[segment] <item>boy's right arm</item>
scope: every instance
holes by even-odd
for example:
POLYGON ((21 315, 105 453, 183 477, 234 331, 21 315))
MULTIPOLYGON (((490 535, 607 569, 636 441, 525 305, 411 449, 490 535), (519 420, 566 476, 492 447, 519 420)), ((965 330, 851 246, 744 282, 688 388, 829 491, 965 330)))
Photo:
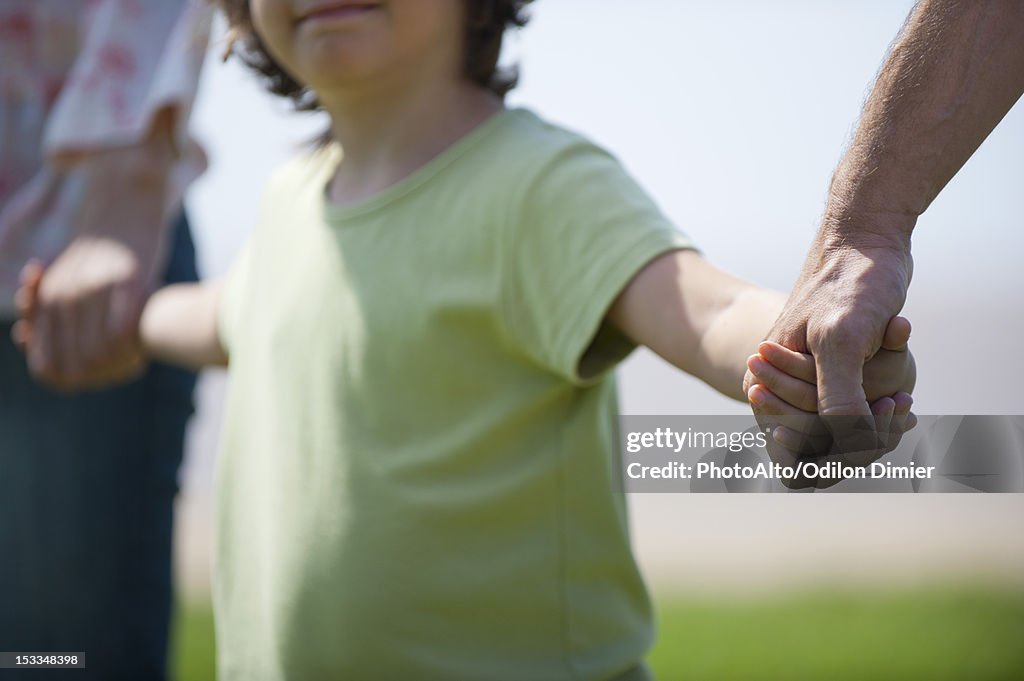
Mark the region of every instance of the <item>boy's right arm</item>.
POLYGON ((146 303, 140 322, 139 334, 144 349, 149 358, 194 369, 211 366, 228 366, 228 355, 220 340, 218 329, 218 315, 222 290, 222 280, 213 280, 208 282, 170 285, 156 291, 146 303))
MULTIPOLYGON (((136 345, 141 351, 137 360, 141 366, 145 359, 153 359, 194 369, 212 366, 228 366, 228 355, 220 340, 218 319, 223 283, 221 279, 206 282, 170 285, 156 291, 147 299, 141 314, 136 345)), ((16 301, 20 319, 12 329, 12 340, 28 355, 34 342, 33 333, 38 307, 39 290, 44 273, 44 267, 39 262, 30 262, 23 270, 16 301)), ((86 388, 99 388, 118 382, 105 375, 101 367, 83 367, 84 373, 77 384, 54 384, 58 388, 71 391, 86 388)))

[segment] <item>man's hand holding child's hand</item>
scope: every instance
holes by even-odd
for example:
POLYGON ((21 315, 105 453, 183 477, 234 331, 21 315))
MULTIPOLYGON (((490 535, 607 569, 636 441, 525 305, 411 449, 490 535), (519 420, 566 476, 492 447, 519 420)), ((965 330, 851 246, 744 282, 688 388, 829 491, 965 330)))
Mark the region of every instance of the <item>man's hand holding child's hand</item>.
MULTIPOLYGON (((898 446, 902 435, 916 425, 916 416, 910 411, 914 400, 910 395, 916 381, 916 368, 913 356, 907 346, 910 334, 910 324, 904 317, 894 317, 889 323, 881 349, 864 366, 864 390, 870 403, 875 423, 861 430, 864 438, 835 442, 832 431, 858 432, 855 426, 839 429, 829 428, 816 412, 818 400, 815 361, 810 354, 795 352, 773 342, 765 341, 746 363, 754 379, 747 396, 760 424, 773 428, 773 440, 768 453, 779 463, 789 465, 799 456, 812 456, 856 466, 868 464, 898 446)), ((822 481, 825 485, 809 481, 798 481, 797 486, 826 486, 839 480, 822 481)))

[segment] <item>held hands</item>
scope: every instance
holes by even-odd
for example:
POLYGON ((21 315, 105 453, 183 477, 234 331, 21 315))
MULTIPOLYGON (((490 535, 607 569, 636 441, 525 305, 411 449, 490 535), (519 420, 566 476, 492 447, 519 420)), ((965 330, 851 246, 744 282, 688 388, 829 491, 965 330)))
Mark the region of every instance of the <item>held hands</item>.
MULTIPOLYGON (((811 456, 825 461, 836 460, 855 467, 867 465, 898 446, 902 435, 916 425, 916 416, 910 411, 913 401, 910 395, 916 380, 916 369, 912 355, 907 348, 910 332, 910 323, 902 317, 893 317, 886 328, 881 348, 863 367, 864 384, 861 388, 870 404, 870 417, 843 415, 818 415, 818 377, 815 358, 809 354, 795 352, 769 340, 762 343, 757 354, 748 359, 749 399, 760 426, 773 428, 773 437, 769 442, 769 453, 773 460, 784 465, 791 465, 799 456, 811 456), (836 437, 834 433, 844 433, 843 438, 836 437)), ((817 481, 809 480, 794 481, 793 487, 823 487, 835 484, 838 480, 817 481)))
POLYGON ((104 387, 133 379, 143 370, 145 362, 138 336, 138 322, 145 292, 145 283, 140 280, 136 262, 129 251, 119 243, 102 240, 78 240, 70 245, 44 276, 44 266, 33 260, 22 270, 21 285, 16 295, 19 320, 12 329, 13 340, 26 355, 30 371, 36 379, 60 391, 67 392, 104 387))
MULTIPOLYGON (((872 430, 875 414, 865 391, 864 365, 882 348, 888 325, 903 307, 913 270, 909 236, 914 223, 907 216, 873 213, 856 217, 843 212, 841 201, 839 207, 829 212, 813 245, 789 300, 768 334, 767 340, 813 357, 817 387, 816 411, 823 415, 821 421, 847 450, 863 445, 876 434, 872 430)), ((742 387, 747 394, 756 381, 752 372, 748 371, 742 387)))

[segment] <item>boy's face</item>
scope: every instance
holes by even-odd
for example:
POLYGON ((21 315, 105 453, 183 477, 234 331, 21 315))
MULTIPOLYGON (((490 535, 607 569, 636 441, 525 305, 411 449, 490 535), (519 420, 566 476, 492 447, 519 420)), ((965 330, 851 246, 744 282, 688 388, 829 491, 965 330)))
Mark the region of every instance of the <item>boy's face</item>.
POLYGON ((390 77, 399 78, 426 69, 449 76, 457 76, 461 69, 464 0, 250 0, 253 24, 271 54, 295 79, 314 90, 322 99, 333 90, 348 90, 390 77))

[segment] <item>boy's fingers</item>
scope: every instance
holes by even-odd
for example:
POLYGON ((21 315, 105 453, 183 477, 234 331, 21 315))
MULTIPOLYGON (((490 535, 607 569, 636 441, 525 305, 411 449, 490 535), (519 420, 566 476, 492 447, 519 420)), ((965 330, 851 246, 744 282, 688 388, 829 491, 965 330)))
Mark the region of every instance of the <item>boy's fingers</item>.
POLYGON ((758 384, 751 387, 748 393, 748 398, 755 413, 759 415, 772 416, 799 416, 812 417, 813 415, 782 400, 764 386, 758 384))
POLYGON ((911 333, 912 328, 909 320, 901 316, 895 316, 889 322, 885 331, 882 343, 881 348, 892 351, 904 351, 907 347, 911 333))
POLYGON ((751 372, 758 382, 780 399, 806 412, 811 412, 816 409, 817 401, 817 390, 815 385, 801 380, 781 371, 766 361, 759 355, 753 355, 747 360, 747 365, 751 372))
POLYGON ((773 366, 783 372, 808 383, 816 383, 816 369, 813 356, 791 350, 771 341, 764 341, 759 346, 758 353, 773 366))

